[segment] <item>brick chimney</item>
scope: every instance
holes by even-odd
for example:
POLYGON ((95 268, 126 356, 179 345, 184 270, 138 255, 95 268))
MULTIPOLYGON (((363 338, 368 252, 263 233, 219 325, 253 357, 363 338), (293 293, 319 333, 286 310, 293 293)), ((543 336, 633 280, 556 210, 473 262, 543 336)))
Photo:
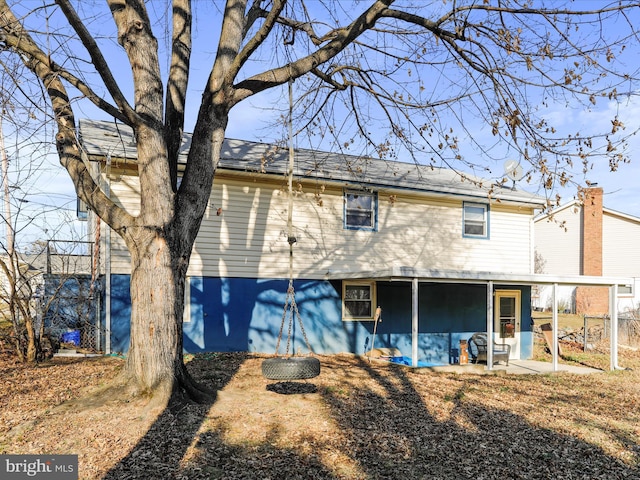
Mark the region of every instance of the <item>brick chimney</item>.
MULTIPOLYGON (((594 186, 585 190, 584 201, 582 212, 582 232, 581 236, 582 242, 582 274, 590 276, 602 276, 603 270, 603 261, 602 257, 603 247, 603 189, 594 186)), ((608 314, 609 308, 608 287, 578 287, 576 291, 576 305, 577 313, 596 315, 608 314)))
POLYGON ((598 276, 602 276, 602 242, 603 204, 602 200, 603 192, 602 188, 592 188, 586 189, 582 214, 582 275, 598 276))

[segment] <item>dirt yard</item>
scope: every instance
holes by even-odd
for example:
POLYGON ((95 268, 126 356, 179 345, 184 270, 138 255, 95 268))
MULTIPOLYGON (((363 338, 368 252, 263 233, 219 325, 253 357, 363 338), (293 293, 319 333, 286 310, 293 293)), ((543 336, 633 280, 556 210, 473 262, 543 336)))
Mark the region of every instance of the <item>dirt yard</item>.
MULTIPOLYGON (((261 357, 238 354, 206 354, 189 358, 188 366, 195 377, 218 392, 211 405, 192 405, 177 411, 152 411, 142 399, 125 402, 107 398, 99 402, 82 400, 89 391, 104 385, 122 368, 121 358, 59 359, 30 368, 5 358, 0 361, 0 453, 79 454, 80 479, 416 479, 640 479, 640 352, 622 350, 619 363, 634 370, 601 373, 585 376, 566 374, 526 376, 436 373, 345 355, 321 357, 322 375, 305 383, 279 384, 261 377, 261 357)), ((571 360, 595 366, 607 364, 606 355, 591 354, 588 358, 576 351, 571 360)))

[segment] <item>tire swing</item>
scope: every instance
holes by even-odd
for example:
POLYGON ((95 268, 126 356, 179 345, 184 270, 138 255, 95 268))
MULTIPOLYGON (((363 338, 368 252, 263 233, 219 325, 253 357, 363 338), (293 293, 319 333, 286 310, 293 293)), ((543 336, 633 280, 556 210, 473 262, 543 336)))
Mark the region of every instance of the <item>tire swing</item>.
POLYGON ((289 354, 291 346, 294 320, 297 320, 309 353, 313 353, 308 340, 295 300, 295 292, 293 284, 293 245, 297 241, 293 233, 293 182, 294 156, 292 126, 292 111, 293 107, 292 80, 289 80, 289 154, 288 177, 288 220, 287 224, 289 249, 289 281, 280 328, 275 350, 276 357, 265 359, 262 364, 262 373, 265 378, 272 380, 290 381, 314 378, 320 374, 320 363, 317 358, 310 356, 293 356, 289 354), (278 353, 283 334, 285 324, 288 318, 288 323, 286 349, 283 357, 279 357, 278 353))

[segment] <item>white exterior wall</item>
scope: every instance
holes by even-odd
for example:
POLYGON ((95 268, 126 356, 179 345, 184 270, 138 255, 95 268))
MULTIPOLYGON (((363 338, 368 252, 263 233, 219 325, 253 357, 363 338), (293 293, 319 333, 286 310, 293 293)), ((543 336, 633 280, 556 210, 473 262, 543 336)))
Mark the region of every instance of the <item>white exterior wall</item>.
POLYGON ((603 275, 608 276, 634 277, 633 295, 627 296, 618 296, 618 309, 622 312, 639 308, 640 304, 640 251, 638 247, 640 240, 640 223, 626 217, 615 215, 605 211, 603 215, 603 275))
MULTIPOLYGON (((124 207, 129 214, 138 215, 140 210, 140 194, 138 177, 130 174, 131 171, 127 172, 123 169, 112 168, 108 181, 111 194, 111 199, 117 204, 124 207)), ((108 230, 110 237, 110 246, 111 252, 110 256, 111 274, 130 274, 130 257, 126 246, 123 239, 116 233, 103 223, 103 229, 108 230)), ((105 243, 103 248, 107 248, 105 243)))
POLYGON ((542 219, 535 222, 535 249, 543 258, 545 262, 543 271, 538 273, 561 275, 582 275, 582 239, 581 235, 582 227, 582 215, 581 208, 569 207, 553 215, 553 220, 542 219))
MULTIPOLYGON (((531 210, 494 204, 490 208, 490 239, 462 238, 462 199, 458 201, 398 194, 394 202, 389 200, 389 193, 379 192, 378 213, 378 232, 343 229, 343 189, 328 187, 316 198, 315 193, 320 185, 305 184, 294 200, 294 235, 298 239, 294 246, 294 275, 301 278, 322 279, 328 271, 366 271, 392 266, 484 271, 531 274, 532 239, 530 233, 531 210)), ((192 254, 189 275, 262 278, 288 278, 289 247, 287 240, 287 219, 288 203, 285 182, 266 182, 253 175, 231 177, 218 173, 211 200, 192 254), (216 214, 218 208, 222 209, 221 216, 216 214)), ((129 211, 135 214, 139 207, 135 177, 124 178, 111 184, 113 194, 123 203, 132 205, 129 211)), ((114 237, 112 244, 112 273, 129 273, 128 255, 122 241, 114 237)))
POLYGON ((605 212, 603 216, 603 276, 612 276, 640 277, 640 250, 638 247, 640 240, 640 224, 632 220, 610 214, 605 212))

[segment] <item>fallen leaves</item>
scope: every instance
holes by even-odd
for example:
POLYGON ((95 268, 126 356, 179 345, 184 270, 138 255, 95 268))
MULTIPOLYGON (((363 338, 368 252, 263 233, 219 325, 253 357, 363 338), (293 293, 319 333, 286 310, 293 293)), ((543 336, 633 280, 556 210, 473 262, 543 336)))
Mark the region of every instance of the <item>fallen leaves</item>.
POLYGON ((74 453, 80 456, 80 479, 254 479, 286 479, 462 478, 484 479, 505 478, 637 478, 640 474, 640 410, 639 406, 640 352, 624 352, 622 361, 634 370, 588 375, 557 374, 536 376, 487 375, 418 372, 403 366, 375 362, 349 355, 323 356, 321 375, 307 382, 274 382, 261 377, 261 357, 242 354, 207 354, 188 357, 188 367, 195 379, 218 391, 216 401, 210 405, 187 405, 179 411, 166 410, 150 416, 143 400, 105 402, 90 408, 58 410, 59 403, 87 394, 87 388, 104 384, 116 375, 123 361, 112 358, 56 360, 37 368, 0 360, 0 453, 74 453))

